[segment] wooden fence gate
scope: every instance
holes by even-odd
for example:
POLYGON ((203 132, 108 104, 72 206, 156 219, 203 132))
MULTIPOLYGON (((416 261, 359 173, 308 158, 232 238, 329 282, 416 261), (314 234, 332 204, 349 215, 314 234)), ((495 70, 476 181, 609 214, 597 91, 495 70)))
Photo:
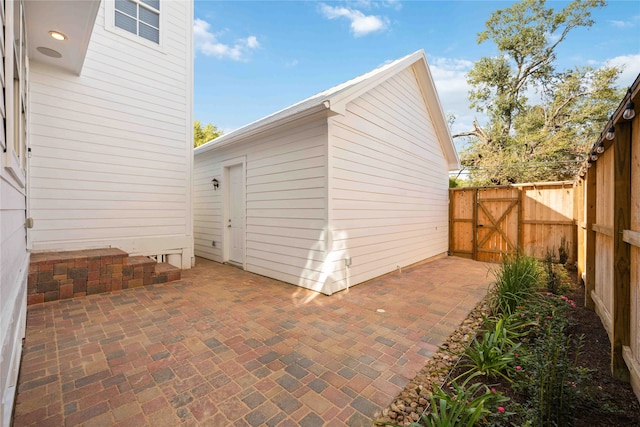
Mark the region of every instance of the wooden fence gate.
POLYGON ((573 183, 560 182, 488 187, 471 187, 450 189, 450 232, 449 253, 453 255, 488 262, 500 262, 503 255, 520 250, 529 255, 542 259, 549 250, 555 254, 563 243, 568 250, 570 259, 575 260, 575 222, 573 218, 573 183))
POLYGON ((503 254, 514 252, 520 247, 520 233, 519 224, 521 202, 518 188, 502 187, 479 188, 475 187, 451 191, 450 208, 450 251, 452 255, 470 258, 476 260, 490 262, 500 262, 503 254))

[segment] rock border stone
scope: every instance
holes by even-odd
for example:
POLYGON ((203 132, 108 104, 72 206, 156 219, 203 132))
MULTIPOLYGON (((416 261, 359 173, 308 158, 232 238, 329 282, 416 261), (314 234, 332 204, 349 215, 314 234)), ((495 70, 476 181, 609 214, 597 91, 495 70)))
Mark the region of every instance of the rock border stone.
POLYGON ((490 305, 491 291, 476 306, 455 331, 440 345, 438 349, 414 378, 409 382, 405 388, 393 401, 389 406, 376 414, 374 425, 378 425, 391 422, 402 426, 408 426, 413 422, 418 421, 427 408, 433 389, 433 384, 444 385, 449 379, 449 373, 458 362, 464 346, 475 336, 482 325, 484 318, 490 315, 490 305))

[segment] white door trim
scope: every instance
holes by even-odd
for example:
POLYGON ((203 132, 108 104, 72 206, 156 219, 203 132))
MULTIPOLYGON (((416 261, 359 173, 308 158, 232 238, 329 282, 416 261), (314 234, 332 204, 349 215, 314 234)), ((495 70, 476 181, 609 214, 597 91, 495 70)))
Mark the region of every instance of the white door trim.
POLYGON ((231 196, 229 188, 229 169, 234 166, 242 165, 242 182, 243 194, 241 195, 245 212, 245 219, 243 239, 243 253, 242 268, 246 270, 246 183, 246 157, 242 156, 224 161, 220 164, 223 172, 222 176, 223 216, 222 226, 223 246, 222 255, 223 253, 223 262, 230 262, 230 238, 227 226, 230 216, 230 208, 231 196))

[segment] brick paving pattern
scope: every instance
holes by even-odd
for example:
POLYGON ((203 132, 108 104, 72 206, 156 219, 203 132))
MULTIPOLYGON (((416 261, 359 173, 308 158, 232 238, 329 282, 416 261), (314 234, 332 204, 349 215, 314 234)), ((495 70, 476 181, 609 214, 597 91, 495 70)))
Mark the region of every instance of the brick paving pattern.
POLYGON ((449 257, 392 273, 329 297, 199 258, 196 267, 184 272, 181 281, 29 306, 26 337, 13 425, 64 426, 173 426, 177 425, 230 426, 369 426, 375 412, 388 405, 485 294, 491 278, 486 264, 459 258, 449 257))

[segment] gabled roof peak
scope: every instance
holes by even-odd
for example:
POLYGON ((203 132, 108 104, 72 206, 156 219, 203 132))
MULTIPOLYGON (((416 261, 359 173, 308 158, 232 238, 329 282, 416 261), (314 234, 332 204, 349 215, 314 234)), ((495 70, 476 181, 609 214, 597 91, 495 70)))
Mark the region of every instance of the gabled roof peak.
MULTIPOLYGON (((347 94, 357 86, 362 86, 366 82, 373 80, 377 77, 383 75, 396 68, 404 68, 414 62, 421 58, 425 58, 423 49, 396 60, 387 62, 368 72, 309 97, 228 133, 196 148, 196 152, 203 152, 213 148, 225 145, 236 139, 249 134, 253 134, 256 130, 268 127, 269 125, 280 121, 303 112, 311 110, 334 109, 338 96, 347 94)), ((344 100, 344 95, 339 97, 344 100)))
POLYGON ((417 64, 414 69, 422 90, 422 94, 428 107, 441 144, 451 169, 459 168, 459 160, 453 144, 431 76, 424 51, 421 49, 399 59, 385 63, 370 71, 352 79, 321 92, 215 139, 195 149, 195 154, 201 153, 230 144, 283 124, 324 111, 328 113, 343 114, 348 103, 402 70, 417 64))

